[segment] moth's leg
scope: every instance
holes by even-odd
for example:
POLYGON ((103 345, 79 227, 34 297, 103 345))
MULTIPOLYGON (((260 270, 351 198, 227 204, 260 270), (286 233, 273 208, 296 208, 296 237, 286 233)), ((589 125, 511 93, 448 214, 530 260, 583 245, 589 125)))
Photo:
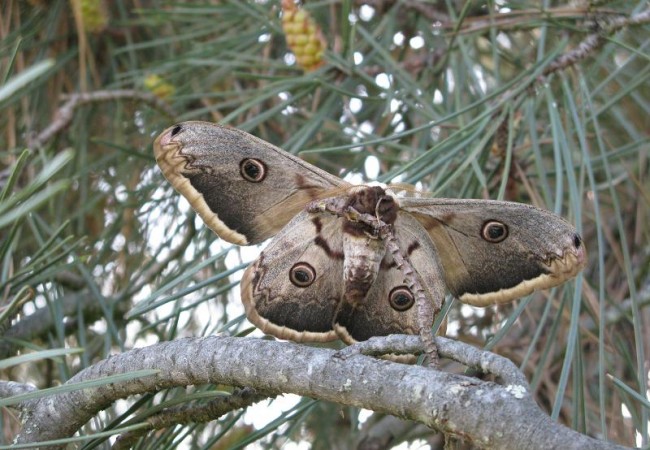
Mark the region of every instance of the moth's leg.
POLYGON ((403 255, 395 237, 391 227, 385 227, 385 230, 380 230, 380 235, 386 244, 387 249, 392 255, 397 265, 403 273, 406 284, 409 288, 414 296, 418 310, 418 330, 430 366, 437 368, 439 364, 439 357, 437 347, 433 339, 431 329, 435 316, 440 312, 442 305, 442 299, 438 298, 433 299, 433 305, 428 299, 424 289, 413 268, 408 258, 403 255))
POLYGON ((345 197, 332 197, 317 200, 310 202, 304 209, 310 213, 327 213, 335 215, 339 217, 343 217, 351 222, 363 223, 370 226, 375 232, 373 236, 368 237, 376 238, 379 228, 383 225, 388 225, 378 217, 368 214, 359 212, 355 208, 348 206, 348 199, 345 197))
POLYGON ((346 215, 346 205, 347 199, 343 197, 332 197, 314 201, 309 203, 305 208, 307 212, 314 213, 328 213, 333 214, 337 216, 342 217, 346 215))

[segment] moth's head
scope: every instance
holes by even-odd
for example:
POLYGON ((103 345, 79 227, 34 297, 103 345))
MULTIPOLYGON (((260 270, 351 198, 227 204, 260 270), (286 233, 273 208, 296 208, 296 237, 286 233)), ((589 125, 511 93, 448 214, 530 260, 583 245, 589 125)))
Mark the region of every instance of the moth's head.
POLYGON ((361 186, 356 186, 350 189, 347 204, 346 206, 354 208, 358 213, 373 215, 381 219, 384 223, 391 224, 395 222, 399 209, 399 205, 394 196, 390 194, 381 186, 376 186, 365 185, 361 186))

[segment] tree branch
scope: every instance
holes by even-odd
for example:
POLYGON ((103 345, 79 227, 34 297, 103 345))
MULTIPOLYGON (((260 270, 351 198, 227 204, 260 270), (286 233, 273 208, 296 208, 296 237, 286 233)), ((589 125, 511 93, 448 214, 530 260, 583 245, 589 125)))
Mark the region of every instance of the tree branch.
POLYGON ((560 56, 544 70, 543 74, 545 76, 573 65, 586 58, 605 44, 608 40, 608 36, 616 32, 625 27, 645 24, 650 22, 650 8, 630 17, 621 17, 610 19, 604 23, 597 23, 597 31, 589 35, 572 50, 560 56))
POLYGON ((20 310, 26 302, 33 300, 34 296, 34 290, 29 286, 24 286, 8 304, 7 306, 0 307, 0 337, 4 335, 9 328, 12 320, 18 314, 20 310))
MULTIPOLYGON (((513 362, 496 354, 482 350, 462 342, 438 336, 435 340, 440 355, 486 374, 491 374, 497 376, 497 383, 507 386, 519 386, 528 391, 529 385, 525 377, 513 362)), ((423 345, 418 336, 408 335, 392 335, 384 337, 373 337, 365 341, 354 344, 339 351, 340 355, 344 358, 357 354, 361 354, 369 356, 379 356, 387 354, 412 354, 421 352, 423 345)))
MULTIPOLYGON (((21 345, 18 341, 31 341, 35 339, 47 339, 47 335, 54 329, 54 318, 48 306, 39 309, 10 326, 10 320, 4 320, 3 317, 8 315, 0 309, 0 336, 8 338, 0 341, 0 358, 4 358, 15 353, 21 345)), ((166 266, 185 250, 190 243, 195 233, 193 217, 188 219, 188 226, 187 230, 178 246, 174 247, 162 261, 156 262, 146 270, 138 274, 138 278, 134 278, 134 285, 129 286, 125 291, 110 298, 105 299, 108 305, 115 307, 110 309, 117 315, 123 314, 126 304, 122 300, 137 292, 147 283, 163 270, 166 266)), ((105 310, 95 296, 90 291, 82 291, 67 294, 59 299, 63 315, 70 319, 65 323, 65 334, 69 335, 77 330, 79 321, 75 319, 81 313, 86 323, 91 323, 105 316, 105 310)), ((25 302, 31 300, 33 296, 33 291, 30 296, 23 298, 24 294, 17 294, 16 298, 21 300, 17 303, 20 307, 25 302)), ((65 279, 74 279, 77 289, 81 283, 85 283, 82 278, 77 279, 73 273, 68 273, 65 279)))
MULTIPOLYGON (((73 377, 71 383, 144 369, 158 369, 158 374, 140 379, 46 397, 32 403, 33 409, 25 415, 24 427, 16 443, 30 443, 70 436, 97 413, 118 399, 132 395, 158 391, 180 385, 221 384, 250 387, 270 395, 288 392, 333 402, 365 408, 417 421, 451 436, 459 437, 481 447, 508 449, 564 448, 617 449, 624 448, 582 435, 551 420, 534 402, 527 388, 513 390, 495 383, 418 366, 410 366, 373 358, 360 354, 346 355, 331 349, 317 348, 286 342, 255 339, 211 336, 204 338, 188 338, 132 350, 97 363, 73 377)), ((437 337, 436 342, 443 355, 454 353, 454 359, 468 358, 478 363, 501 358, 459 342, 437 337)), ((396 345, 403 338, 405 347, 420 345, 418 336, 388 338, 396 345)))
MULTIPOLYGON (((15 353, 18 346, 13 340, 18 340, 31 341, 37 338, 46 339, 47 335, 54 327, 54 318, 48 306, 38 309, 30 315, 20 320, 9 328, 3 336, 10 339, 0 341, 0 359, 15 353)), ((83 313, 85 319, 89 322, 99 319, 103 314, 103 310, 100 303, 92 293, 84 291, 63 296, 60 300, 63 316, 75 317, 80 309, 83 313)), ((66 323, 66 329, 76 330, 76 323, 72 322, 66 323)))
POLYGON ((56 111, 54 118, 50 124, 36 135, 28 140, 28 147, 31 149, 39 148, 67 127, 73 119, 75 109, 80 106, 93 102, 108 101, 112 101, 124 99, 137 100, 145 102, 162 111, 171 117, 175 116, 173 109, 164 101, 160 99, 151 93, 134 90, 105 90, 92 92, 71 94, 64 97, 67 101, 56 111))
POLYGON ((31 385, 27 384, 10 381, 0 381, 0 398, 5 398, 18 395, 29 393, 37 390, 37 388, 31 385))
POLYGON ((388 450, 403 442, 414 439, 423 438, 427 440, 432 449, 442 449, 444 445, 444 438, 442 434, 438 433, 433 435, 428 427, 412 421, 403 420, 391 415, 381 416, 377 421, 367 421, 362 428, 362 437, 359 441, 356 450, 388 450))
POLYGON ((149 431, 161 429, 175 426, 179 424, 185 424, 193 422, 206 422, 214 420, 231 411, 247 407, 259 401, 269 398, 268 396, 259 394, 253 389, 248 388, 240 389, 225 397, 220 397, 200 405, 186 405, 168 409, 150 417, 146 420, 148 427, 126 433, 118 437, 111 450, 119 450, 132 448, 135 443, 149 431))

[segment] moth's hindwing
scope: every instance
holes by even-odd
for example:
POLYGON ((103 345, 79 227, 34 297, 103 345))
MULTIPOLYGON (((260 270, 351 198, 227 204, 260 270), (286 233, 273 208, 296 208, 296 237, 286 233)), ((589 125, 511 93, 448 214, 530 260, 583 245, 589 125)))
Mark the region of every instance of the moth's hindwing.
POLYGON ((343 255, 342 250, 341 219, 329 214, 311 214, 303 211, 291 221, 270 243, 257 260, 244 273, 241 284, 242 298, 248 319, 265 333, 284 339, 299 341, 327 341, 337 339, 332 327, 334 315, 343 293, 343 255))
MULTIPOLYGON (((380 266, 379 274, 364 300, 355 304, 343 301, 336 313, 334 327, 341 339, 347 343, 366 340, 373 336, 383 336, 391 334, 418 334, 419 330, 417 305, 413 294, 405 282, 404 274, 394 261, 390 252, 386 252, 380 266)), ((440 303, 444 302, 445 289, 442 270, 437 258, 435 249, 424 228, 408 213, 400 212, 394 225, 394 233, 402 253, 408 258, 421 285, 425 290, 428 301, 432 303, 437 299, 440 303)))

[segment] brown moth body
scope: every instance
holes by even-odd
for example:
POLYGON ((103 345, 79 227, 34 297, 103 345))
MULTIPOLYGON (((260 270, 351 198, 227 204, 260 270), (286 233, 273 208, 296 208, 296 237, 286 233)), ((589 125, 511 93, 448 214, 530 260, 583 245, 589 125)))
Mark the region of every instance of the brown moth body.
MULTIPOLYGON (((344 263, 343 278, 345 282, 343 300, 351 305, 355 306, 365 299, 378 274, 386 252, 385 243, 375 235, 376 231, 364 223, 344 217, 342 226, 344 263)), ((393 225, 397 217, 398 207, 393 197, 387 195, 384 189, 378 186, 362 186, 353 188, 350 192, 345 207, 350 207, 361 214, 374 215, 385 223, 393 225)))
POLYGON ((477 306, 505 303, 529 294, 535 290, 556 286, 576 275, 586 265, 586 253, 583 242, 572 226, 555 214, 530 206, 511 202, 404 197, 396 198, 383 188, 374 186, 354 186, 242 131, 204 122, 185 122, 165 130, 154 142, 155 157, 165 176, 218 235, 227 241, 242 245, 253 244, 273 237, 261 255, 244 273, 241 284, 242 298, 248 319, 265 332, 283 338, 299 341, 325 341, 339 338, 348 343, 394 333, 418 334, 418 308, 414 307, 414 294, 407 284, 403 272, 374 228, 352 216, 306 211, 307 205, 314 201, 332 197, 342 211, 350 208, 358 213, 372 216, 391 226, 400 254, 408 259, 426 300, 441 302, 447 290, 463 302, 477 306))

